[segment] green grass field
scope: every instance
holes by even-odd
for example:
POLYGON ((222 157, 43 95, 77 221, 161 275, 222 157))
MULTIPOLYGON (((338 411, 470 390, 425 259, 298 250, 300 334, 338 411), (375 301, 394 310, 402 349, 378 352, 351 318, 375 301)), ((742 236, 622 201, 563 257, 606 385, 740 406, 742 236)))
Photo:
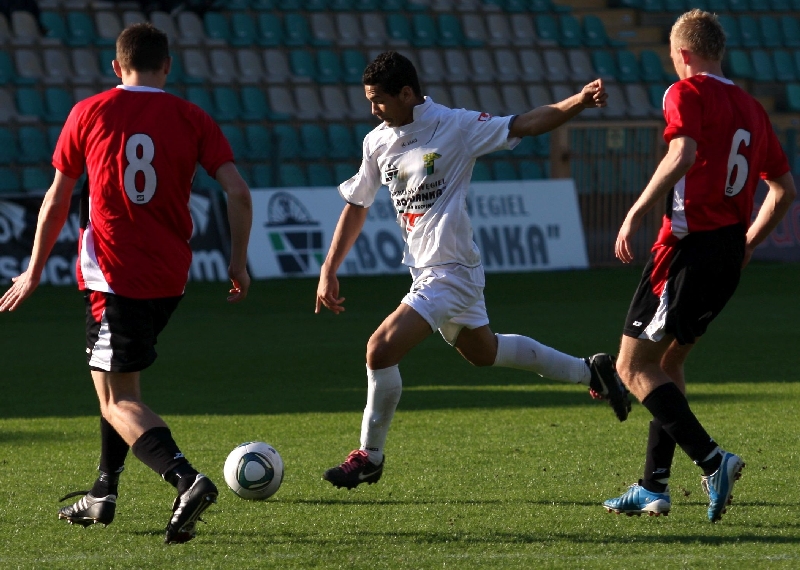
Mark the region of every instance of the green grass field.
MULTIPOLYGON (((518 371, 471 368, 436 335, 427 340, 402 363, 404 393, 388 440, 386 472, 378 485, 340 491, 321 480, 321 473, 357 446, 365 397, 364 346, 371 332, 395 306, 410 284, 407 277, 342 279, 347 313, 313 315, 315 280, 256 282, 246 303, 227 307, 225 284, 190 284, 185 300, 158 343, 159 359, 143 376, 144 399, 167 420, 187 457, 222 487, 218 504, 207 512, 194 542, 165 547, 162 535, 175 491, 131 456, 123 476, 116 519, 110 527, 73 528, 56 518, 59 496, 90 486, 95 476, 99 450, 97 405, 83 356, 83 300, 72 288, 43 287, 15 313, 0 315, 1 365, 0 420, 0 568, 649 568, 800 568, 800 451, 798 447, 800 265, 753 264, 746 272, 738 293, 695 350, 687 368, 691 404, 711 435, 748 462, 733 505, 720 524, 709 524, 697 469, 679 450, 672 479, 673 510, 669 517, 629 517, 607 514, 599 504, 641 477, 649 413, 637 403, 627 423, 619 424, 605 403, 592 401, 585 391, 518 371), (265 502, 243 501, 224 488, 221 464, 237 443, 253 439, 267 440, 280 451, 286 464, 285 482, 275 497, 265 502)), ((486 297, 494 331, 524 334, 576 356, 616 350, 623 318, 640 273, 635 269, 488 276, 486 297)))

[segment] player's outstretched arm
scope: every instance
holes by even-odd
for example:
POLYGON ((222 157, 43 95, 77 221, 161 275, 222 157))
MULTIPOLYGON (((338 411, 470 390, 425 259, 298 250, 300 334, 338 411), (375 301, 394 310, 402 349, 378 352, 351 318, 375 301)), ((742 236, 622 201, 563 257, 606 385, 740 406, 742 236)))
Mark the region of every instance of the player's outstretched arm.
POLYGON ((337 315, 345 310, 342 304, 346 299, 339 296, 339 285, 336 273, 362 230, 369 209, 347 203, 344 208, 337 224, 328 253, 321 269, 316 298, 315 313, 320 313, 323 305, 337 315))
POLYGON ((624 263, 628 263, 633 260, 633 255, 631 245, 632 238, 640 226, 643 218, 655 205, 688 171, 694 163, 696 154, 697 142, 686 136, 672 138, 666 155, 659 164, 653 176, 639 198, 629 211, 620 229, 615 245, 615 256, 624 263))
POLYGON ((45 196, 39 213, 36 232, 31 256, 28 267, 22 274, 12 279, 12 285, 0 299, 0 312, 15 310, 26 298, 30 296, 39 284, 45 263, 66 221, 69 211, 72 193, 76 180, 71 178, 56 170, 54 181, 45 196))
POLYGON ((596 79, 587 85, 578 93, 560 102, 550 105, 541 106, 516 117, 510 126, 509 133, 509 138, 519 138, 525 136, 536 136, 551 131, 576 116, 585 109, 606 106, 608 96, 604 88, 602 79, 596 79))
POLYGON ((787 173, 773 180, 766 180, 769 190, 755 220, 748 230, 747 235, 745 256, 743 267, 748 264, 754 250, 775 228, 788 211, 797 194, 796 188, 791 173, 787 173))
POLYGON ((253 216, 252 200, 249 188, 232 162, 227 162, 217 169, 216 178, 226 193, 228 198, 227 206, 229 223, 231 230, 231 256, 228 273, 232 283, 231 294, 227 299, 231 303, 240 302, 246 298, 250 284, 250 279, 247 269, 247 252, 253 216))

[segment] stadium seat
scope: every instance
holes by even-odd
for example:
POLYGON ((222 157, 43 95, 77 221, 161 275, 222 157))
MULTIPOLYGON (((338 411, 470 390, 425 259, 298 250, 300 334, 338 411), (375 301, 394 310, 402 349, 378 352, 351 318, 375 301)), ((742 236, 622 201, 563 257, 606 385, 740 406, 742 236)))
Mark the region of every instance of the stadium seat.
MULTIPOLYGON (((11 93, 6 89, 0 87, 0 123, 6 124, 10 122, 19 120, 15 104, 11 93)), ((4 152, 1 149, 0 152, 4 152)))
POLYGON ((329 143, 328 152, 328 158, 337 159, 350 159, 359 157, 358 148, 353 141, 352 132, 345 124, 335 123, 327 125, 327 139, 329 143))
POLYGON ((0 167, 0 193, 7 194, 13 194, 18 192, 21 190, 21 186, 18 175, 13 169, 6 167, 0 167))
POLYGON ((781 27, 777 19, 771 16, 762 16, 757 19, 762 48, 777 48, 785 46, 781 27))
POLYGON ((590 57, 588 51, 581 49, 573 49, 568 51, 567 55, 567 59, 569 66, 569 75, 572 80, 578 82, 583 85, 593 80, 595 76, 590 57))
POLYGON ((322 106, 317 86, 300 86, 294 88, 294 98, 296 110, 295 117, 301 120, 318 120, 322 115, 322 106))
POLYGON ((29 85, 35 84, 43 80, 44 72, 38 52, 30 49, 17 49, 15 52, 15 59, 18 84, 29 85))
POLYGON ((244 136, 247 147, 247 159, 254 161, 270 161, 273 157, 272 137, 270 133, 262 124, 249 124, 244 127, 244 136))
POLYGON ((477 100, 477 107, 474 109, 496 116, 506 116, 514 113, 507 111, 498 91, 494 85, 480 85, 475 89, 475 93, 477 100))
POLYGON ((307 165, 307 174, 309 185, 315 187, 335 186, 334 176, 331 168, 324 164, 316 163, 312 163, 307 165))
POLYGON ((63 123, 66 119, 74 103, 72 96, 67 90, 59 87, 47 87, 44 92, 45 121, 53 123, 63 123))
MULTIPOLYGON (((391 13, 386 16, 385 24, 386 26, 386 31, 390 45, 403 47, 411 44, 412 33, 410 24, 408 19, 404 14, 398 13, 391 13)), ((366 31, 366 26, 363 27, 366 31)))
POLYGON ((252 167, 253 188, 271 188, 274 184, 274 179, 272 166, 264 164, 257 164, 252 167))
POLYGON ((256 20, 250 15, 244 12, 235 12, 231 14, 230 27, 229 44, 234 47, 248 47, 255 44, 257 35, 256 28, 256 20))
MULTIPOLYGON (((59 13, 54 11, 42 11, 40 17, 40 21, 45 31, 44 37, 54 40, 61 43, 66 43, 67 34, 66 25, 63 19, 59 13)), ((3 43, 1 39, 0 43, 3 43)))
POLYGON ((276 0, 250 0, 250 9, 258 11, 270 11, 274 9, 276 0))
POLYGON ((500 86, 501 92, 501 96, 506 110, 512 114, 520 114, 526 112, 531 109, 531 105, 529 104, 521 86, 512 84, 504 84, 500 86))
POLYGON ((238 93, 233 88, 220 86, 212 88, 212 97, 216 113, 217 121, 235 121, 240 119, 242 114, 242 107, 238 93))
POLYGON ((22 126, 17 130, 18 144, 18 162, 24 164, 33 164, 43 162, 48 160, 48 146, 45 131, 40 128, 32 126, 22 126))
POLYGON ((747 51, 739 49, 735 49, 728 52, 727 63, 730 75, 736 78, 748 79, 753 77, 753 69, 750 56, 747 51))
POLYGON ((656 108, 651 105, 649 97, 645 87, 641 84, 636 83, 625 85, 624 91, 628 104, 628 115, 633 118, 640 118, 642 119, 661 116, 661 112, 660 108, 656 108))
POLYGON ((493 63, 497 80, 502 83, 505 83, 517 81, 520 75, 520 70, 516 55, 513 51, 506 49, 494 50, 494 58, 493 63))
POLYGON ((88 87, 84 86, 82 87, 75 87, 73 90, 73 101, 76 103, 94 95, 100 91, 92 87, 88 87))
POLYGON ((542 165, 537 162, 526 160, 522 160, 519 164, 520 179, 525 180, 537 180, 546 178, 542 165))
POLYGON ((21 87, 16 90, 15 98, 16 102, 17 113, 22 116, 33 118, 34 117, 40 121, 44 121, 46 116, 43 97, 37 89, 32 87, 21 87))
POLYGON ((770 9, 774 12, 787 12, 791 10, 791 0, 770 0, 769 3, 770 9))
MULTIPOLYGON (((87 46, 96 42, 94 26, 88 14, 84 12, 71 11, 66 14, 66 22, 67 36, 66 41, 67 45, 74 47, 79 46, 87 46)), ((98 45, 108 45, 101 41, 98 45)))
POLYGON ((481 47, 486 43, 487 35, 484 19, 480 14, 464 14, 462 17, 462 26, 463 42, 465 47, 481 47))
POLYGON ((189 86, 186 90, 186 99, 190 102, 198 106, 211 116, 213 118, 217 119, 217 112, 209 91, 203 87, 197 86, 189 86))
POLYGON ((609 81, 617 80, 618 72, 614 58, 609 52, 597 50, 592 52, 592 64, 597 75, 603 79, 609 81))
POLYGON ((649 13, 653 13, 664 12, 666 9, 664 0, 640 0, 640 7, 643 12, 649 13))
POLYGON ((231 40, 231 27, 225 15, 219 12, 213 11, 208 11, 203 16, 203 26, 206 38, 211 41, 226 45, 230 44, 231 40))
POLYGON ((230 84, 239 80, 240 74, 238 73, 234 57, 232 52, 226 49, 218 48, 207 50, 209 57, 209 78, 212 83, 217 84, 230 84))
POLYGON ((291 71, 289 65, 289 61, 286 55, 282 50, 276 49, 267 49, 263 51, 264 62, 264 66, 266 77, 266 81, 270 83, 277 83, 282 84, 286 83, 291 75, 291 71))
POLYGON ((303 0, 302 10, 303 9, 310 12, 317 12, 326 10, 328 4, 327 0, 303 0))
POLYGON ((92 84, 100 80, 101 76, 93 50, 82 48, 75 48, 70 51, 73 73, 71 79, 74 84, 92 84))
POLYGON ((311 35, 314 45, 321 46, 331 46, 337 43, 337 36, 333 18, 329 14, 323 13, 315 13, 310 15, 310 25, 311 35))
POLYGON ((706 10, 717 14, 730 12, 730 7, 727 0, 707 0, 706 10))
POLYGON ((492 175, 490 169, 484 161, 477 161, 474 165, 471 180, 473 182, 492 181, 492 175))
POLYGON ((446 74, 444 78, 453 83, 458 83, 463 82, 466 78, 470 77, 470 72, 465 51, 457 49, 448 49, 444 51, 444 63, 446 74))
POLYGON ((675 14, 679 14, 684 12, 687 8, 687 3, 683 0, 664 0, 663 5, 664 11, 675 14))
POLYGON ((341 47, 357 46, 361 43, 362 35, 360 21, 356 14, 347 12, 349 13, 337 13, 335 16, 336 38, 336 43, 341 47))
POLYGON ((231 124, 221 124, 220 127, 223 134, 228 141, 234 154, 234 159, 237 161, 243 161, 247 159, 248 151, 247 144, 242 129, 235 125, 231 124))
MULTIPOLYGON (((747 15, 738 16, 738 21, 742 47, 747 47, 751 48, 761 46, 761 37, 758 24, 755 19, 747 15)), ((777 33, 776 29, 773 33, 777 33)))
POLYGON ((652 84, 647 87, 648 95, 652 108, 653 107, 659 110, 659 116, 663 116, 663 99, 668 86, 661 84, 652 84))
POLYGON ((189 11, 182 11, 177 14, 176 19, 176 27, 179 34, 179 43, 184 46, 215 45, 224 45, 224 41, 216 38, 211 38, 206 35, 203 22, 197 13, 189 11))
POLYGON ((316 78, 317 82, 321 84, 336 84, 341 82, 342 78, 342 65, 338 54, 331 50, 322 49, 317 51, 316 68, 317 73, 316 78))
POLYGON ((434 20, 430 15, 421 13, 411 15, 411 42, 414 47, 421 48, 431 47, 437 44, 437 35, 436 24, 434 20))
POLYGON ((317 124, 304 124, 300 126, 300 139, 303 158, 313 160, 326 158, 329 154, 328 142, 325 136, 325 132, 322 127, 317 124))
POLYGON ((493 13, 486 16, 488 43, 492 46, 500 47, 507 46, 511 43, 512 34, 508 17, 502 13, 493 13))
POLYGON ((495 69, 493 60, 489 51, 481 49, 468 50, 471 72, 470 76, 475 83, 485 83, 495 81, 495 69))
POLYGON ((452 14, 439 14, 437 17, 437 22, 436 39, 439 46, 446 47, 457 47, 464 44, 464 37, 458 17, 452 14))
POLYGON ((519 176, 512 162, 507 160, 494 160, 492 166, 492 178, 497 181, 512 180, 518 180, 519 176))
POLYGON ((456 85, 451 87, 450 91, 454 107, 470 110, 480 110, 479 106, 474 93, 472 87, 464 85, 456 85))
POLYGON ((289 62, 292 78, 296 82, 311 82, 317 78, 317 72, 315 63, 311 52, 304 49, 297 49, 289 51, 289 62))
POLYGON ((732 12, 746 12, 750 10, 749 0, 726 0, 728 5, 729 10, 732 12))
POLYGON ((361 40, 364 46, 384 46, 388 41, 388 33, 386 24, 382 15, 373 13, 364 13, 361 18, 361 29, 363 33, 361 40))
POLYGON ((786 85, 786 104, 787 110, 794 112, 800 112, 800 84, 796 83, 790 83, 786 85))
POLYGON ((582 46, 581 35, 581 25, 577 18, 571 14, 563 14, 558 18, 559 26, 558 44, 563 48, 576 48, 582 46))
POLYGON ((798 73, 795 67, 789 52, 785 50, 775 50, 773 53, 773 66, 775 70, 776 80, 784 83, 797 81, 798 77, 798 73))
POLYGON ((0 13, 0 44, 12 43, 12 36, 10 27, 7 19, 4 14, 0 13))
POLYGON ((536 41, 536 35, 532 17, 528 14, 512 14, 510 17, 511 42, 514 46, 523 47, 529 47, 535 45, 536 41))
POLYGON ((274 48, 283 45, 283 35, 281 22, 278 16, 269 12, 262 12, 258 14, 257 21, 258 23, 256 41, 261 47, 274 48))
POLYGON ((626 47, 626 42, 610 38, 608 35, 602 20, 598 17, 592 14, 586 14, 583 18, 582 26, 583 36, 583 43, 589 47, 603 47, 607 45, 613 47, 626 47))
POLYGON ((183 66, 184 82, 194 84, 201 84, 207 81, 211 77, 205 50, 197 49, 187 49, 183 51, 183 66))
POLYGON ((795 17, 785 15, 780 17, 780 27, 783 39, 783 45, 786 47, 800 47, 800 25, 797 18, 795 17))
POLYGON ((291 47, 299 47, 308 45, 310 42, 310 33, 308 23, 304 16, 299 13, 289 13, 284 15, 284 33, 283 37, 285 45, 291 47))
POLYGON ((340 121, 345 120, 349 117, 348 112, 348 104, 343 85, 337 84, 335 85, 324 85, 320 86, 320 103, 322 106, 321 117, 328 121, 340 121))
POLYGON ((642 50, 640 53, 641 80, 648 83, 660 82, 664 80, 664 69, 660 58, 657 53, 651 50, 642 50))
POLYGON ((559 37, 558 28, 555 18, 550 14, 537 14, 535 17, 535 29, 539 44, 545 46, 557 46, 559 37))
POLYGON ((123 28, 119 19, 115 12, 105 11, 97 11, 95 14, 95 27, 97 31, 94 43, 99 46, 114 46, 119 35, 123 28))
POLYGON ((18 10, 11 13, 10 22, 10 28, 13 33, 12 42, 15 45, 31 45, 39 43, 42 39, 39 26, 31 12, 18 10))
POLYGON ((726 38, 726 48, 736 48, 742 46, 742 40, 738 20, 734 17, 726 14, 722 14, 717 17, 725 32, 726 38))
POLYGON ((362 52, 358 50, 345 50, 341 52, 342 66, 342 80, 344 83, 361 85, 361 81, 364 70, 366 66, 366 61, 362 52))
POLYGON ((280 163, 278 166, 278 187, 305 187, 309 186, 307 176, 301 167, 295 164, 280 163))
POLYGON ((9 86, 18 82, 17 74, 16 73, 8 51, 2 50, 4 51, 0 51, 0 86, 9 86))
POLYGON ((334 166, 334 177, 335 183, 340 183, 346 181, 357 173, 359 168, 357 164, 348 162, 336 163, 334 166))
POLYGON ((265 79, 264 67, 260 55, 256 51, 248 49, 240 49, 236 51, 237 67, 239 71, 238 79, 240 83, 247 84, 255 84, 259 83, 265 79))
POLYGON ((775 69, 773 65, 773 60, 770 53, 762 49, 755 49, 750 52, 753 66, 753 72, 752 79, 758 82, 774 82, 776 79, 775 69))
POLYGON ((518 51, 522 81, 529 82, 538 82, 544 80, 544 65, 538 50, 528 49, 523 49, 518 51))
POLYGON ((286 124, 281 124, 273 126, 273 136, 275 151, 275 156, 279 161, 290 160, 296 160, 302 157, 302 148, 298 132, 293 126, 286 124))
POLYGON ((619 50, 616 52, 618 73, 617 77, 620 82, 625 83, 636 83, 640 81, 639 64, 634 53, 628 50, 619 50))
POLYGON ((288 88, 276 86, 267 87, 267 96, 268 106, 271 111, 271 119, 277 121, 288 120, 294 116, 296 112, 293 98, 288 88))
MULTIPOLYGON (((118 84, 120 81, 114 73, 112 66, 112 61, 117 57, 114 49, 108 48, 106 49, 100 49, 97 57, 98 69, 101 75, 101 81, 105 84, 118 84)), ((173 53, 172 68, 168 79, 175 80, 176 59, 181 60, 173 53)), ((180 60, 177 64, 178 69, 181 69, 180 60)))
POLYGON ((0 127, 0 165, 8 165, 17 161, 17 143, 15 134, 7 127, 0 127))
POLYGON ((346 87, 347 111, 347 117, 352 120, 363 120, 370 116, 370 110, 369 103, 365 97, 365 92, 363 86, 352 85, 346 87))
POLYGON ((526 90, 527 94, 527 98, 530 104, 531 108, 535 108, 553 103, 553 99, 545 86, 540 84, 536 84, 532 85, 528 85, 526 90))
POLYGON ((224 4, 226 10, 235 11, 239 11, 248 10, 251 6, 250 7, 251 2, 248 0, 227 0, 224 4))
POLYGON ((569 78, 569 68, 565 54, 562 50, 552 49, 548 49, 544 51, 544 64, 547 80, 554 83, 567 81, 569 78))
POLYGON ((535 137, 526 136, 521 138, 519 143, 511 152, 511 156, 529 159, 534 157, 536 153, 536 142, 535 137))
POLYGON ((360 148, 361 147, 364 139, 368 133, 372 131, 377 125, 374 123, 360 122, 356 122, 353 126, 354 139, 360 148))

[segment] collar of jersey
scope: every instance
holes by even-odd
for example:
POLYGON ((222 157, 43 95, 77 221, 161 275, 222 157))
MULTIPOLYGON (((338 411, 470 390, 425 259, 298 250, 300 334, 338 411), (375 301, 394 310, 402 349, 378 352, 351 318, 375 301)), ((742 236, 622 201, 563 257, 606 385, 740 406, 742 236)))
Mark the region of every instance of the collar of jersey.
POLYGON ((697 75, 705 75, 720 81, 726 84, 732 85, 735 83, 729 79, 705 72, 701 73, 697 75))
POLYGON ((116 88, 128 91, 139 92, 164 92, 164 90, 156 88, 145 86, 121 85, 117 85, 116 88))
POLYGON ((415 124, 431 107, 434 101, 429 97, 424 95, 424 103, 417 105, 413 108, 413 119, 411 123, 398 127, 391 127, 398 135, 410 133, 415 130, 415 124))

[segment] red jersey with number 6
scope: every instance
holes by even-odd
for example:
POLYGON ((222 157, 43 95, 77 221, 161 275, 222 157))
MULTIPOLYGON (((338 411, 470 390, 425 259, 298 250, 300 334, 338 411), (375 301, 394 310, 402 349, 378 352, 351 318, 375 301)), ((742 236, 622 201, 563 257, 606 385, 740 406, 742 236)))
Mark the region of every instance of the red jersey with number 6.
POLYGON ((189 202, 191 186, 197 163, 201 164, 212 177, 223 163, 234 160, 231 147, 213 119, 197 106, 161 90, 143 87, 120 86, 77 103, 67 119, 54 152, 53 166, 67 176, 77 179, 87 168, 89 188, 88 219, 80 237, 77 275, 79 288, 108 292, 131 298, 146 299, 183 295, 193 254, 189 246, 192 230, 189 202))
POLYGON ((676 184, 672 193, 671 213, 666 216, 656 245, 672 243, 692 232, 710 230, 739 223, 749 228, 752 214, 754 195, 759 178, 774 179, 789 171, 788 161, 773 130, 767 113, 755 99, 728 79, 703 73, 680 81, 668 88, 664 98, 664 113, 667 125, 663 136, 668 143, 677 136, 688 136, 697 143, 696 161, 685 176, 676 184))

